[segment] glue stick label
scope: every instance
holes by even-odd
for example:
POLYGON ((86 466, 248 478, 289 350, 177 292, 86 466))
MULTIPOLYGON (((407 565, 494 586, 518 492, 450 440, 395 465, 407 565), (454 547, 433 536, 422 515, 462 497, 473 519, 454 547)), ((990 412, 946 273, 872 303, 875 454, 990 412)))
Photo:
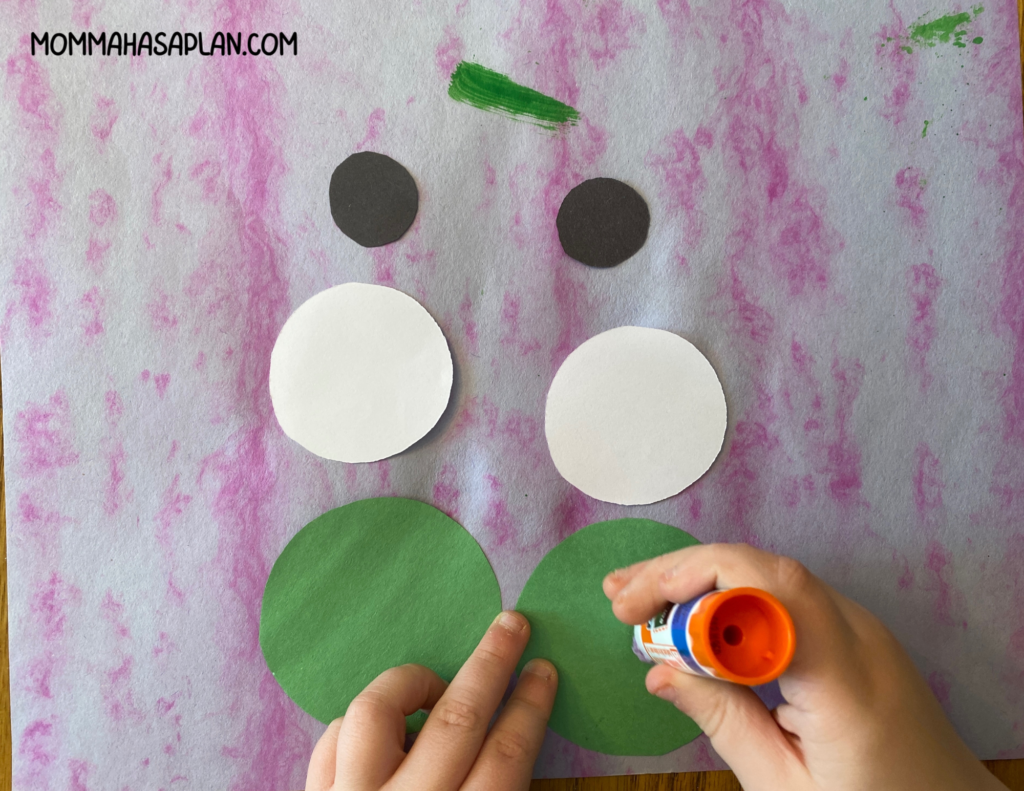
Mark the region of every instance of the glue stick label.
POLYGON ((712 671, 699 664, 693 657, 692 644, 688 627, 691 614, 703 599, 714 594, 713 592, 685 603, 668 605, 664 610, 646 623, 634 626, 633 652, 642 660, 650 663, 665 664, 678 670, 696 675, 716 677, 712 671))

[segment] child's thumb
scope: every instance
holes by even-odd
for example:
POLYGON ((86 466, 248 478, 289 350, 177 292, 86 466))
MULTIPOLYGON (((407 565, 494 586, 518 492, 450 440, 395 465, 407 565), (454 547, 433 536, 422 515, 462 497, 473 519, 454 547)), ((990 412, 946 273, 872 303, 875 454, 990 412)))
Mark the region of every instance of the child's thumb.
POLYGON ((761 789, 803 789, 806 772, 795 750, 766 707, 749 688, 726 682, 687 674, 664 665, 656 665, 647 675, 646 684, 648 691, 670 702, 693 719, 710 739, 714 748, 733 770, 746 791, 757 791, 761 789))

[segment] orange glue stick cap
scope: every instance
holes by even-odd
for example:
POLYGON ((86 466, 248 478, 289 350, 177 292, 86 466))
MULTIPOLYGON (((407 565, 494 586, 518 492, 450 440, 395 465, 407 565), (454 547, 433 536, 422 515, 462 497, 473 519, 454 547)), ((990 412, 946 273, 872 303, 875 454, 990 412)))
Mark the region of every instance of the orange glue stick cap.
POLYGON ((693 611, 688 626, 694 659, 722 679, 750 686, 765 684, 779 677, 788 667, 794 655, 796 640, 794 624, 786 608, 772 595, 758 588, 745 587, 718 591, 704 598, 693 611))

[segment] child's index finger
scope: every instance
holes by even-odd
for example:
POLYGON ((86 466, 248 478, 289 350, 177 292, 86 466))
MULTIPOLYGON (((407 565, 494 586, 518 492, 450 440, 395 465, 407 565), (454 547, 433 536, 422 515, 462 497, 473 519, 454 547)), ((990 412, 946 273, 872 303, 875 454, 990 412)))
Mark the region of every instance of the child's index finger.
MULTIPOLYGON (((613 612, 619 620, 634 625, 646 621, 663 607, 669 601, 661 591, 660 581, 665 572, 683 563, 689 554, 701 547, 689 547, 637 564, 615 574, 624 573, 629 575, 628 581, 623 585, 619 585, 617 590, 609 591, 610 584, 606 583, 605 592, 612 600, 613 612)), ((705 592, 711 588, 706 588, 698 592, 705 592)))

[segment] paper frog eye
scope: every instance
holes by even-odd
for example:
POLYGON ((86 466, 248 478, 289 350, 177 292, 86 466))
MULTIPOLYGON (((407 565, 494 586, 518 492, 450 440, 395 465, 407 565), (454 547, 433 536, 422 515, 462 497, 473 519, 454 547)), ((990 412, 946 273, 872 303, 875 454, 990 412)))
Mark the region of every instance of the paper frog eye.
POLYGON ((352 154, 335 169, 330 181, 329 196, 332 217, 340 230, 360 245, 371 248, 390 244, 403 236, 415 220, 418 208, 418 190, 414 180, 406 168, 392 158, 379 153, 366 151, 352 154))
POLYGON ((561 204, 556 221, 560 242, 566 254, 578 261, 594 268, 610 268, 622 263, 640 250, 646 241, 650 223, 650 213, 646 203, 636 190, 621 181, 609 178, 595 178, 583 182, 571 190, 561 204))
POLYGON ((727 405, 717 373, 702 353, 682 337, 664 330, 627 326, 609 330, 585 341, 569 355, 558 370, 549 389, 545 413, 545 433, 554 466, 566 480, 594 499, 625 505, 647 505, 678 494, 700 478, 712 466, 722 447, 727 426, 727 405))
POLYGON ((432 429, 448 405, 453 379, 453 365, 449 347, 440 327, 417 301, 398 290, 378 285, 347 283, 322 291, 304 302, 287 320, 275 343, 270 360, 269 387, 276 418, 286 434, 309 451, 328 459, 353 463, 377 461, 405 450, 432 429))

